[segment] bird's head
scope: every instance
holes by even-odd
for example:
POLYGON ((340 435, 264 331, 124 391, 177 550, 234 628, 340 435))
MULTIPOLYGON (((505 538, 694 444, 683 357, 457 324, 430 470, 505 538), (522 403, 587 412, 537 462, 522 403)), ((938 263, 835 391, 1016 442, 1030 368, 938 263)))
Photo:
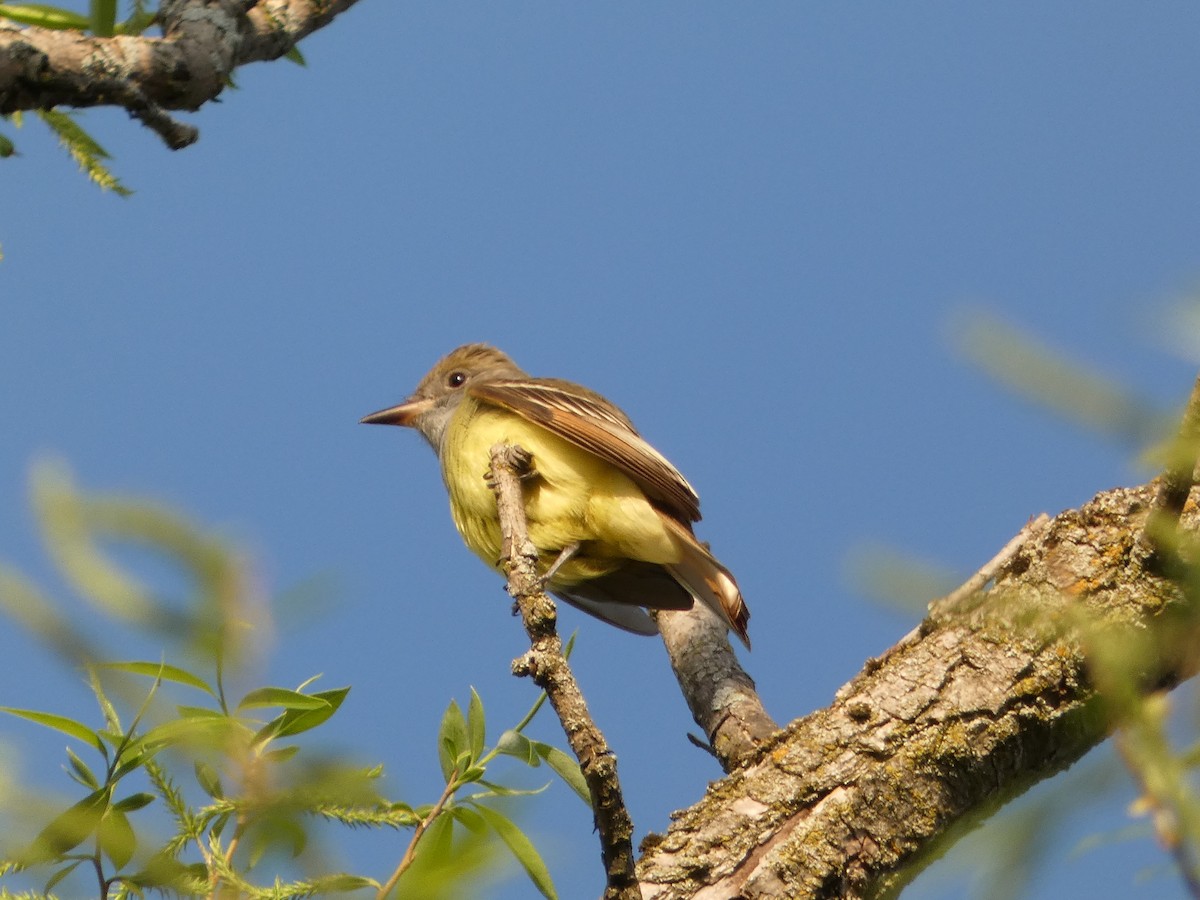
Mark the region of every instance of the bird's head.
POLYGON ((528 377, 505 353, 485 344, 467 344, 456 349, 443 358, 423 377, 410 397, 402 403, 371 414, 361 419, 361 423, 395 425, 416 428, 438 452, 450 420, 470 385, 482 381, 528 377))

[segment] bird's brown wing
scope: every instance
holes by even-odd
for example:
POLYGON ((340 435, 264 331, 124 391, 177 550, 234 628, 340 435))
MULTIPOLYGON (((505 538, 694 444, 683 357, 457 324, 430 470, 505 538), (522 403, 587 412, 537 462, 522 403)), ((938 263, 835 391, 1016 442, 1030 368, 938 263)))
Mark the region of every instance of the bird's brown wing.
POLYGON ((608 400, 588 389, 568 381, 530 378, 519 380, 493 380, 477 382, 468 387, 469 393, 480 400, 511 411, 611 463, 635 482, 652 501, 683 523, 700 520, 699 499, 694 489, 672 464, 639 435, 626 415, 608 400))

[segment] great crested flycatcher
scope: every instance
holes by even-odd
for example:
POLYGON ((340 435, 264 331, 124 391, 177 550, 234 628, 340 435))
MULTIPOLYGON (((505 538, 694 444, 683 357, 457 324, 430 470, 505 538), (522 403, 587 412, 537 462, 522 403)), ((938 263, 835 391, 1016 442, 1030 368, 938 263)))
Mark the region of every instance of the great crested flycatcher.
POLYGON ((687 610, 696 598, 708 605, 749 648, 747 607, 732 575, 694 535, 691 523, 700 519, 699 497, 684 477, 636 431, 628 417, 610 401, 589 389, 564 380, 531 377, 502 352, 482 343, 459 347, 437 363, 405 402, 362 418, 362 423, 412 426, 424 436, 438 455, 455 525, 467 546, 490 566, 499 569, 501 534, 495 498, 486 479, 492 446, 499 443, 516 444, 531 454, 533 473, 523 484, 529 536, 540 556, 539 565, 551 594, 632 633, 655 634, 656 624, 641 608, 687 610))

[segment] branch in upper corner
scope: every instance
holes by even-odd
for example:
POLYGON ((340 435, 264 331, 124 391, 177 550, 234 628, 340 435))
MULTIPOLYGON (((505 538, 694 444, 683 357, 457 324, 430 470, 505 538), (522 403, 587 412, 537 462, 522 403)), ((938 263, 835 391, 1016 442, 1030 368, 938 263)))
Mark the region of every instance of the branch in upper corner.
POLYGON ((196 129, 171 120, 166 110, 196 110, 222 93, 235 69, 250 62, 272 60, 287 54, 299 41, 354 5, 358 0, 262 0, 254 4, 232 0, 163 0, 159 16, 163 37, 120 35, 102 38, 77 31, 0 24, 0 114, 65 107, 112 106, 122 108, 151 128, 174 150, 196 141, 196 129))
POLYGON ((503 541, 501 563, 506 572, 509 593, 514 597, 532 645, 531 650, 513 663, 514 674, 530 677, 543 689, 560 720, 589 789, 606 872, 605 900, 642 900, 634 873, 631 821, 622 797, 614 755, 594 722, 565 656, 556 629, 556 607, 544 591, 537 569, 538 553, 528 537, 521 480, 529 471, 530 455, 520 447, 498 444, 491 449, 490 483, 495 491, 503 541))

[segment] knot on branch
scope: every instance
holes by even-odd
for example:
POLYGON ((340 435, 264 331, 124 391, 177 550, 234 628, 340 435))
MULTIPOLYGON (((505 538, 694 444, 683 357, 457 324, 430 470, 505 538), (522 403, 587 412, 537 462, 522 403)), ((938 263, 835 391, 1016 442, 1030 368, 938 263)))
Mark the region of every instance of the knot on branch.
POLYGON ((529 677, 536 681, 541 671, 539 664, 538 655, 535 651, 531 650, 513 660, 511 668, 513 674, 517 677, 529 677))

